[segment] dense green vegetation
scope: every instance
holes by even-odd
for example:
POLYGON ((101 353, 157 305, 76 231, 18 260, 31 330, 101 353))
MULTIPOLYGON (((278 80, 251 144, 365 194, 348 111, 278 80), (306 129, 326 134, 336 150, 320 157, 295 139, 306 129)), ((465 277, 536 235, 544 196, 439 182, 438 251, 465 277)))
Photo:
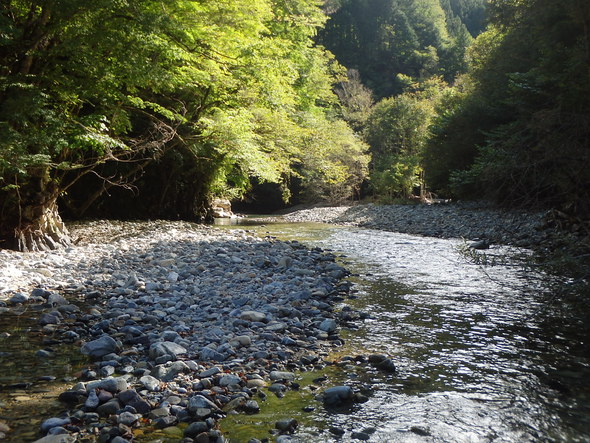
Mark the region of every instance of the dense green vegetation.
POLYGON ((256 185, 273 182, 283 199, 343 201, 368 190, 383 201, 418 196, 491 198, 506 205, 557 207, 577 215, 588 215, 590 180, 590 4, 581 0, 173 0, 165 3, 148 0, 100 0, 90 3, 79 0, 11 0, 0 5, 0 229, 1 247, 32 249, 52 247, 67 240, 57 210, 75 218, 86 216, 151 217, 194 219, 208 217, 212 197, 242 198, 256 185))
POLYGON ((450 191, 459 196, 485 196, 510 205, 545 206, 556 207, 576 215, 589 216, 590 161, 590 3, 576 0, 490 1, 489 10, 490 19, 487 30, 479 36, 469 51, 469 72, 456 87, 456 97, 442 108, 432 129, 433 136, 429 143, 425 167, 432 175, 431 185, 437 189, 450 191))
POLYGON ((326 19, 317 0, 270 1, 262 0, 149 1, 16 0, 2 3, 0 14, 0 138, 2 145, 0 160, 0 236, 9 247, 14 237, 20 250, 52 247, 63 240, 63 230, 57 215, 57 199, 76 217, 91 211, 111 215, 121 206, 128 216, 196 218, 207 215, 208 202, 213 195, 237 196, 248 189, 250 180, 281 182, 287 195, 289 178, 299 177, 304 189, 312 189, 320 196, 344 196, 355 191, 364 178, 367 161, 365 145, 335 115, 336 98, 331 87, 343 73, 331 55, 311 41, 326 19), (118 198, 106 199, 109 193, 116 193, 118 198), (121 188, 127 189, 122 199, 121 188))
MULTIPOLYGON (((368 88, 378 102, 361 113, 348 112, 344 114, 362 134, 372 149, 371 182, 375 195, 386 201, 427 190, 433 195, 462 198, 488 198, 510 206, 547 207, 558 208, 576 216, 587 216, 590 212, 588 201, 590 152, 590 3, 577 0, 492 0, 488 1, 408 0, 330 1, 331 17, 319 38, 345 66, 358 70, 358 82, 368 88), (487 17, 486 28, 482 26, 484 13, 487 17)), ((367 93, 357 87, 359 97, 367 93)), ((342 103, 349 112, 348 100, 342 103)))
POLYGON ((329 3, 330 19, 319 35, 318 40, 337 56, 337 60, 348 68, 358 70, 364 84, 372 90, 378 99, 404 92, 405 78, 425 79, 435 75, 442 75, 448 82, 465 69, 464 55, 465 49, 471 42, 472 37, 461 17, 470 17, 469 22, 475 33, 480 31, 477 15, 483 13, 483 0, 462 1, 436 0, 340 0, 329 3))

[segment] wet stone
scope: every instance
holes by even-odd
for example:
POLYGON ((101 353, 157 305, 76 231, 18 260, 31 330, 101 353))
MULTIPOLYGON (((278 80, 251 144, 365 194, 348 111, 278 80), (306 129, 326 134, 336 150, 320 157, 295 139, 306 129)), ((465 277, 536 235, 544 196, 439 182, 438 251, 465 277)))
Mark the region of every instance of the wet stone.
POLYGON ((341 436, 345 434, 345 430, 339 427, 338 427, 333 426, 329 428, 329 432, 334 435, 339 436, 341 436))
POLYGON ((323 394, 323 401, 326 406, 337 406, 345 404, 351 402, 353 399, 353 391, 351 387, 347 386, 337 386, 326 389, 323 394))
POLYGON ((68 418, 61 418, 56 417, 45 420, 41 425, 40 428, 42 433, 46 433, 52 428, 57 427, 61 427, 70 424, 71 420, 68 418))
POLYGON ((275 423, 275 428, 279 431, 283 433, 294 433, 296 428, 298 427, 298 423, 297 420, 293 419, 281 419, 275 423))

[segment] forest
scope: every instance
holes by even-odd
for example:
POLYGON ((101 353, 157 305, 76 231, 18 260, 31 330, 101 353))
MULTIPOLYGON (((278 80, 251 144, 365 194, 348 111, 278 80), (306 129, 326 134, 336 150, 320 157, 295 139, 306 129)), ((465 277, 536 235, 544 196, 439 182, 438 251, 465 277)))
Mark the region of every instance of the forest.
POLYGON ((255 202, 263 195, 288 203, 325 201, 335 203, 364 197, 387 203, 419 198, 488 199, 509 207, 554 208, 578 218, 590 216, 590 3, 585 0, 205 0, 95 0, 7 0, 0 7, 0 247, 26 251, 50 249, 69 242, 63 220, 88 217, 205 220, 211 217, 211 201, 217 197, 255 202))

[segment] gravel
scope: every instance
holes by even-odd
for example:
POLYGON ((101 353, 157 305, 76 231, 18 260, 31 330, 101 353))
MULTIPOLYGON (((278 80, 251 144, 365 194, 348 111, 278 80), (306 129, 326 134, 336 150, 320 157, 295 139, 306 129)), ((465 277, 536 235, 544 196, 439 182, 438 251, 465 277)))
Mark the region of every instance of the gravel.
POLYGON ((320 222, 356 226, 374 229, 443 238, 485 239, 492 243, 522 246, 531 246, 545 241, 550 234, 545 230, 546 212, 517 210, 505 210, 496 208, 484 202, 472 203, 387 205, 366 204, 360 205, 332 207, 318 207, 299 210, 282 215, 280 219, 290 222, 320 222))
POLYGON ((244 230, 225 231, 185 222, 113 222, 101 221, 69 226, 77 246, 49 252, 20 253, 0 250, 0 312, 34 305, 40 332, 53 343, 74 343, 89 360, 78 381, 59 396, 64 408, 59 414, 42 422, 40 434, 65 433, 78 438, 109 442, 132 441, 137 428, 162 429, 166 434, 204 442, 224 442, 217 421, 229 413, 257 414, 259 409, 256 399, 260 390, 275 383, 283 387, 275 394, 280 398, 287 389, 298 389, 295 372, 324 368, 329 349, 344 344, 339 332, 348 322, 369 317, 365 313, 348 310, 342 314, 335 307, 349 296, 351 283, 343 280, 348 272, 335 262, 335 256, 318 248, 310 249, 297 242, 257 237, 244 230))

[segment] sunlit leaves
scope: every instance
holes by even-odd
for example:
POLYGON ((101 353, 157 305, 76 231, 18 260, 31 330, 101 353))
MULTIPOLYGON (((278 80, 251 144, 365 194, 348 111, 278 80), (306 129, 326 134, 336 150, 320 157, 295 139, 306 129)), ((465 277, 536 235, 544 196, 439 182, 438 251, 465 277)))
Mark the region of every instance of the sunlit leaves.
MULTIPOLYGON (((109 174, 128 176, 129 164, 165 157, 178 163, 175 167, 188 169, 170 180, 183 180, 174 186, 162 183, 162 188, 198 189, 200 193, 225 193, 235 197, 248 189, 251 176, 259 181, 287 181, 290 175, 300 174, 302 164, 321 172, 325 184, 336 184, 351 178, 340 163, 364 156, 364 147, 345 126, 328 120, 337 101, 331 87, 344 71, 327 51, 314 45, 313 38, 326 19, 319 0, 172 0, 164 3, 158 0, 60 0, 39 5, 30 1, 14 0, 1 11, 0 33, 8 45, 1 55, 4 90, 12 90, 2 96, 2 112, 11 114, 2 128, 4 149, 0 173, 16 172, 27 175, 25 165, 43 161, 57 181, 75 183, 78 176, 63 171, 108 165, 109 174), (311 160, 306 153, 313 136, 321 143, 327 158, 311 160), (181 155, 170 154, 175 148, 181 155)), ((357 167, 356 177, 363 177, 363 166, 357 167)))

